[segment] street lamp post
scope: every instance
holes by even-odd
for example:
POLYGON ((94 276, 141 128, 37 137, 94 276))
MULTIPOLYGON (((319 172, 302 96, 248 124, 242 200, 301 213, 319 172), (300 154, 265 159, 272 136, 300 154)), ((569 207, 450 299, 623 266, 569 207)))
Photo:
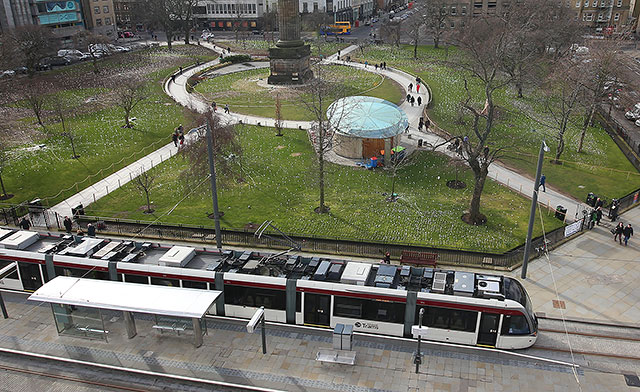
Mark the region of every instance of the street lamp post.
MULTIPOLYGON (((421 335, 422 334, 418 333, 417 344, 417 351, 414 358, 414 362, 416 366, 415 374, 419 374, 419 368, 422 360, 421 345, 421 335)), ((424 312, 424 308, 421 308, 419 312, 419 331, 421 332, 423 316, 424 312)))
POLYGON ((215 170, 213 155, 213 136, 209 119, 207 120, 206 133, 208 156, 208 160, 210 172, 210 177, 212 197, 213 210, 215 226, 215 230, 216 244, 218 249, 222 249, 220 217, 218 206, 217 189, 215 170))
POLYGON ((526 279, 526 275, 529 256, 530 253, 531 241, 537 203, 543 160, 545 151, 550 151, 544 140, 541 143, 538 159, 536 176, 532 198, 532 203, 530 213, 527 236, 525 246, 523 263, 521 277, 522 279, 526 279))

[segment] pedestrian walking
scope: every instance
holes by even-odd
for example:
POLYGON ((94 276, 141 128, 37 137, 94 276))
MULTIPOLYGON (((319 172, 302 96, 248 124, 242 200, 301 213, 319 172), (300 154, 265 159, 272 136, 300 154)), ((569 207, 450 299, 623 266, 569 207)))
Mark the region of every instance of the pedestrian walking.
POLYGON ((341 52, 339 49, 337 53, 339 59, 339 56, 340 58, 341 52))
POLYGON ((226 114, 229 114, 229 108, 228 104, 225 104, 224 110, 226 114))
POLYGON ((183 133, 180 133, 179 136, 179 144, 181 147, 184 143, 185 137, 183 133))
POLYGON ((418 125, 418 130, 421 131, 424 124, 423 117, 420 117, 418 125))
POLYGON ((430 121, 427 117, 427 119, 425 119, 425 129, 428 130, 430 126, 430 121))
POLYGON ((624 224, 621 222, 619 222, 617 226, 612 230, 614 234, 614 242, 616 241, 616 237, 617 237, 620 245, 622 245, 622 239, 624 228, 624 224))
POLYGON ((601 198, 597 198, 595 206, 595 208, 602 207, 603 207, 604 202, 603 201, 601 198))
POLYGON ((384 258, 384 263, 386 264, 390 264, 390 253, 388 252, 386 252, 384 258))
POLYGON ((599 227, 602 216, 602 207, 598 207, 597 209, 596 207, 596 223, 599 227))
POLYGON ((375 69, 377 72, 378 68, 378 63, 376 63, 375 65, 375 69))
POLYGON ((89 223, 87 227, 87 233, 89 237, 95 237, 96 233, 96 227, 91 223, 89 223))
POLYGON ((411 106, 413 107, 415 103, 415 97, 412 96, 411 99, 411 106))
POLYGON ((66 232, 70 234, 72 230, 72 223, 71 219, 67 216, 66 215, 63 221, 63 224, 65 228, 66 232))
POLYGON ((29 230, 31 226, 31 222, 25 217, 23 217, 19 224, 20 227, 24 230, 29 230))
POLYGON ((175 74, 172 74, 171 77, 171 81, 175 83, 175 74))
POLYGON ((409 83, 408 88, 409 92, 412 92, 413 84, 411 83, 409 83))
POLYGON ((623 230, 624 239, 625 245, 626 247, 628 244, 628 242, 631 236, 633 236, 633 229, 631 224, 629 223, 623 230))
POLYGON ((212 102, 212 107, 214 112, 217 112, 217 105, 215 101, 212 102))
POLYGON ((183 71, 183 69, 181 65, 179 68, 179 72, 182 73, 183 71))
POLYGON ((618 203, 613 203, 610 208, 609 215, 610 217, 612 222, 614 222, 617 220, 618 216, 618 203))
POLYGON ((420 87, 420 83, 417 83, 416 85, 416 89, 417 93, 419 93, 420 87))
POLYGON ((406 98, 408 103, 409 101, 410 103, 411 97, 411 95, 409 94, 407 94, 406 98))
POLYGON ((420 95, 417 99, 418 106, 421 106, 422 102, 422 99, 420 95))
POLYGON ((179 135, 177 131, 174 131, 173 135, 172 133, 172 141, 174 142, 174 146, 177 147, 178 145, 178 141, 179 135))
POLYGON ((368 61, 365 61, 364 63, 365 67, 366 69, 368 65, 368 61))
POLYGON ((227 49, 228 54, 232 53, 231 52, 231 50, 229 46, 227 49))
POLYGON ((179 135, 183 134, 183 128, 182 124, 178 124, 180 125, 177 128, 176 126, 175 133, 176 131, 179 135))
POLYGON ((594 227, 597 219, 597 213, 595 209, 593 209, 590 214, 588 228, 591 229, 594 227))
POLYGON ((546 192, 546 177, 543 173, 540 179, 540 185, 543 189, 543 192, 546 192))
POLYGON ((387 69, 387 65, 386 62, 383 62, 384 67, 385 71, 387 69))

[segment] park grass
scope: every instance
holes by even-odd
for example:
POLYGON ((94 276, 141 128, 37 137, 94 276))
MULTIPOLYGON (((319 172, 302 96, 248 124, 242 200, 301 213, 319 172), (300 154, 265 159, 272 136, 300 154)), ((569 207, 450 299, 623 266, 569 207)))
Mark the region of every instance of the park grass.
MULTIPOLYGON (((275 118, 275 110, 276 94, 280 95, 282 118, 286 120, 314 120, 313 116, 305 107, 302 101, 307 96, 303 86, 298 90, 263 87, 258 85, 259 80, 266 80, 270 72, 268 68, 251 70, 223 75, 203 81, 195 86, 195 90, 205 96, 208 101, 216 101, 219 107, 228 104, 232 111, 244 114, 275 118)), ((342 84, 341 94, 346 96, 363 95, 381 98, 397 104, 401 103, 403 99, 403 93, 401 87, 391 80, 380 75, 340 65, 322 66, 326 73, 328 79, 342 84)), ((327 99, 324 111, 337 96, 327 99)))
MULTIPOLYGON (((107 99, 111 89, 107 87, 84 87, 74 84, 75 88, 64 89, 65 76, 78 75, 81 79, 86 72, 93 72, 87 63, 67 67, 56 73, 63 87, 50 95, 49 102, 44 109, 52 109, 52 100, 65 100, 69 109, 77 108, 74 115, 70 115, 66 121, 67 129, 71 129, 76 136, 75 147, 79 159, 72 159, 71 145, 67 138, 60 137, 61 125, 51 114, 46 123, 47 131, 36 133, 39 137, 31 143, 20 145, 9 152, 10 164, 3 170, 3 179, 7 192, 16 195, 5 202, 13 204, 38 198, 44 199, 44 205, 53 205, 149 153, 170 140, 169 135, 178 123, 186 122, 183 109, 169 98, 162 90, 162 80, 177 68, 176 64, 190 64, 193 56, 188 55, 190 48, 180 48, 170 54, 173 59, 170 63, 159 54, 163 50, 151 49, 139 52, 141 56, 156 57, 162 64, 158 69, 145 74, 149 94, 148 99, 139 104, 130 115, 137 118, 134 129, 121 128, 124 123, 124 113, 107 99), (26 150, 36 144, 45 144, 45 150, 26 150)), ((120 69, 122 58, 113 57, 101 62, 106 70, 115 62, 114 69, 120 69)), ((37 128, 29 112, 20 122, 30 128, 37 128)), ((194 56, 206 59, 202 48, 195 50, 194 56)), ((9 104, 14 107, 22 105, 21 100, 9 104)))
MULTIPOLYGON (((455 178, 455 170, 446 156, 431 152, 416 152, 409 165, 399 169, 396 186, 400 199, 393 204, 385 200, 391 190, 391 176, 383 169, 368 171, 364 169, 327 164, 327 202, 332 210, 328 215, 313 212, 318 203, 317 175, 314 155, 305 131, 285 130, 283 137, 276 137, 272 128, 245 126, 236 126, 244 151, 241 160, 245 182, 231 185, 218 191, 223 227, 240 229, 269 220, 285 232, 299 235, 380 241, 492 252, 503 252, 524 242, 530 201, 493 181, 488 181, 482 199, 482 209, 489 219, 486 226, 469 226, 459 219, 468 206, 471 189, 455 190, 446 187, 446 181, 455 178)), ((181 173, 188 163, 180 155, 155 168, 158 186, 150 192, 157 213, 150 215, 142 213, 145 198, 131 183, 90 205, 86 211, 88 215, 107 216, 168 223, 186 223, 211 227, 214 223, 206 217, 212 210, 207 179, 203 176, 199 190, 185 183, 181 173), (174 210, 175 203, 184 198, 174 210)), ((563 224, 544 211, 544 224, 547 232, 563 224)), ((463 168, 458 176, 469 184, 473 176, 463 168)), ((541 225, 536 221, 535 234, 541 234, 541 225)))
MULTIPOLYGON (((585 147, 580 154, 577 149, 581 120, 579 112, 573 119, 573 123, 565 135, 565 151, 562 156, 564 163, 560 165, 551 163, 557 146, 554 131, 541 125, 537 120, 546 118, 542 103, 541 91, 525 91, 525 98, 518 98, 514 89, 508 87, 496 92, 494 99, 498 106, 498 119, 488 146, 504 146, 504 141, 509 140, 510 145, 506 155, 502 160, 510 167, 533 178, 535 174, 538 151, 543 136, 551 149, 546 155, 543 170, 547 178, 547 185, 579 200, 584 200, 589 191, 607 199, 618 198, 640 188, 640 175, 615 144, 603 128, 597 125, 589 128, 585 140, 585 147)), ((428 110, 432 121, 451 135, 469 135, 471 121, 469 116, 464 117, 465 123, 459 122, 459 103, 467 98, 464 88, 464 73, 443 64, 457 55, 457 49, 453 47, 436 49, 430 46, 419 46, 418 60, 413 60, 413 46, 406 45, 399 48, 387 46, 366 47, 364 57, 358 52, 359 60, 372 62, 386 61, 389 65, 421 77, 429 86, 433 94, 432 102, 428 110)), ((478 84, 469 78, 469 85, 476 107, 482 107, 481 90, 478 84)))

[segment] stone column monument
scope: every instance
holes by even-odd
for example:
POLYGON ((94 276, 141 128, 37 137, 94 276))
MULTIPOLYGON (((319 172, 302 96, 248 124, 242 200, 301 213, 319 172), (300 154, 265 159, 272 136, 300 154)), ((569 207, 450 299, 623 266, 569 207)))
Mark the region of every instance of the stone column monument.
POLYGON ((301 26, 299 12, 299 4, 298 0, 278 0, 278 17, 280 37, 275 47, 269 49, 270 67, 271 74, 268 79, 268 84, 302 84, 312 78, 313 74, 309 66, 310 52, 310 46, 305 44, 300 38, 300 34, 301 26))

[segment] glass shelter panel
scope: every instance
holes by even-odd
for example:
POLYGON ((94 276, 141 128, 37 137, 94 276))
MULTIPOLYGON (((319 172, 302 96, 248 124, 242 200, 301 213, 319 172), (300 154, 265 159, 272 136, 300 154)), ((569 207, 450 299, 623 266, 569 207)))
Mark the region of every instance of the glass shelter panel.
POLYGON ((51 304, 52 310, 58 333, 62 335, 92 339, 103 339, 107 342, 107 332, 105 329, 101 311, 99 309, 69 305, 57 304, 51 304))

